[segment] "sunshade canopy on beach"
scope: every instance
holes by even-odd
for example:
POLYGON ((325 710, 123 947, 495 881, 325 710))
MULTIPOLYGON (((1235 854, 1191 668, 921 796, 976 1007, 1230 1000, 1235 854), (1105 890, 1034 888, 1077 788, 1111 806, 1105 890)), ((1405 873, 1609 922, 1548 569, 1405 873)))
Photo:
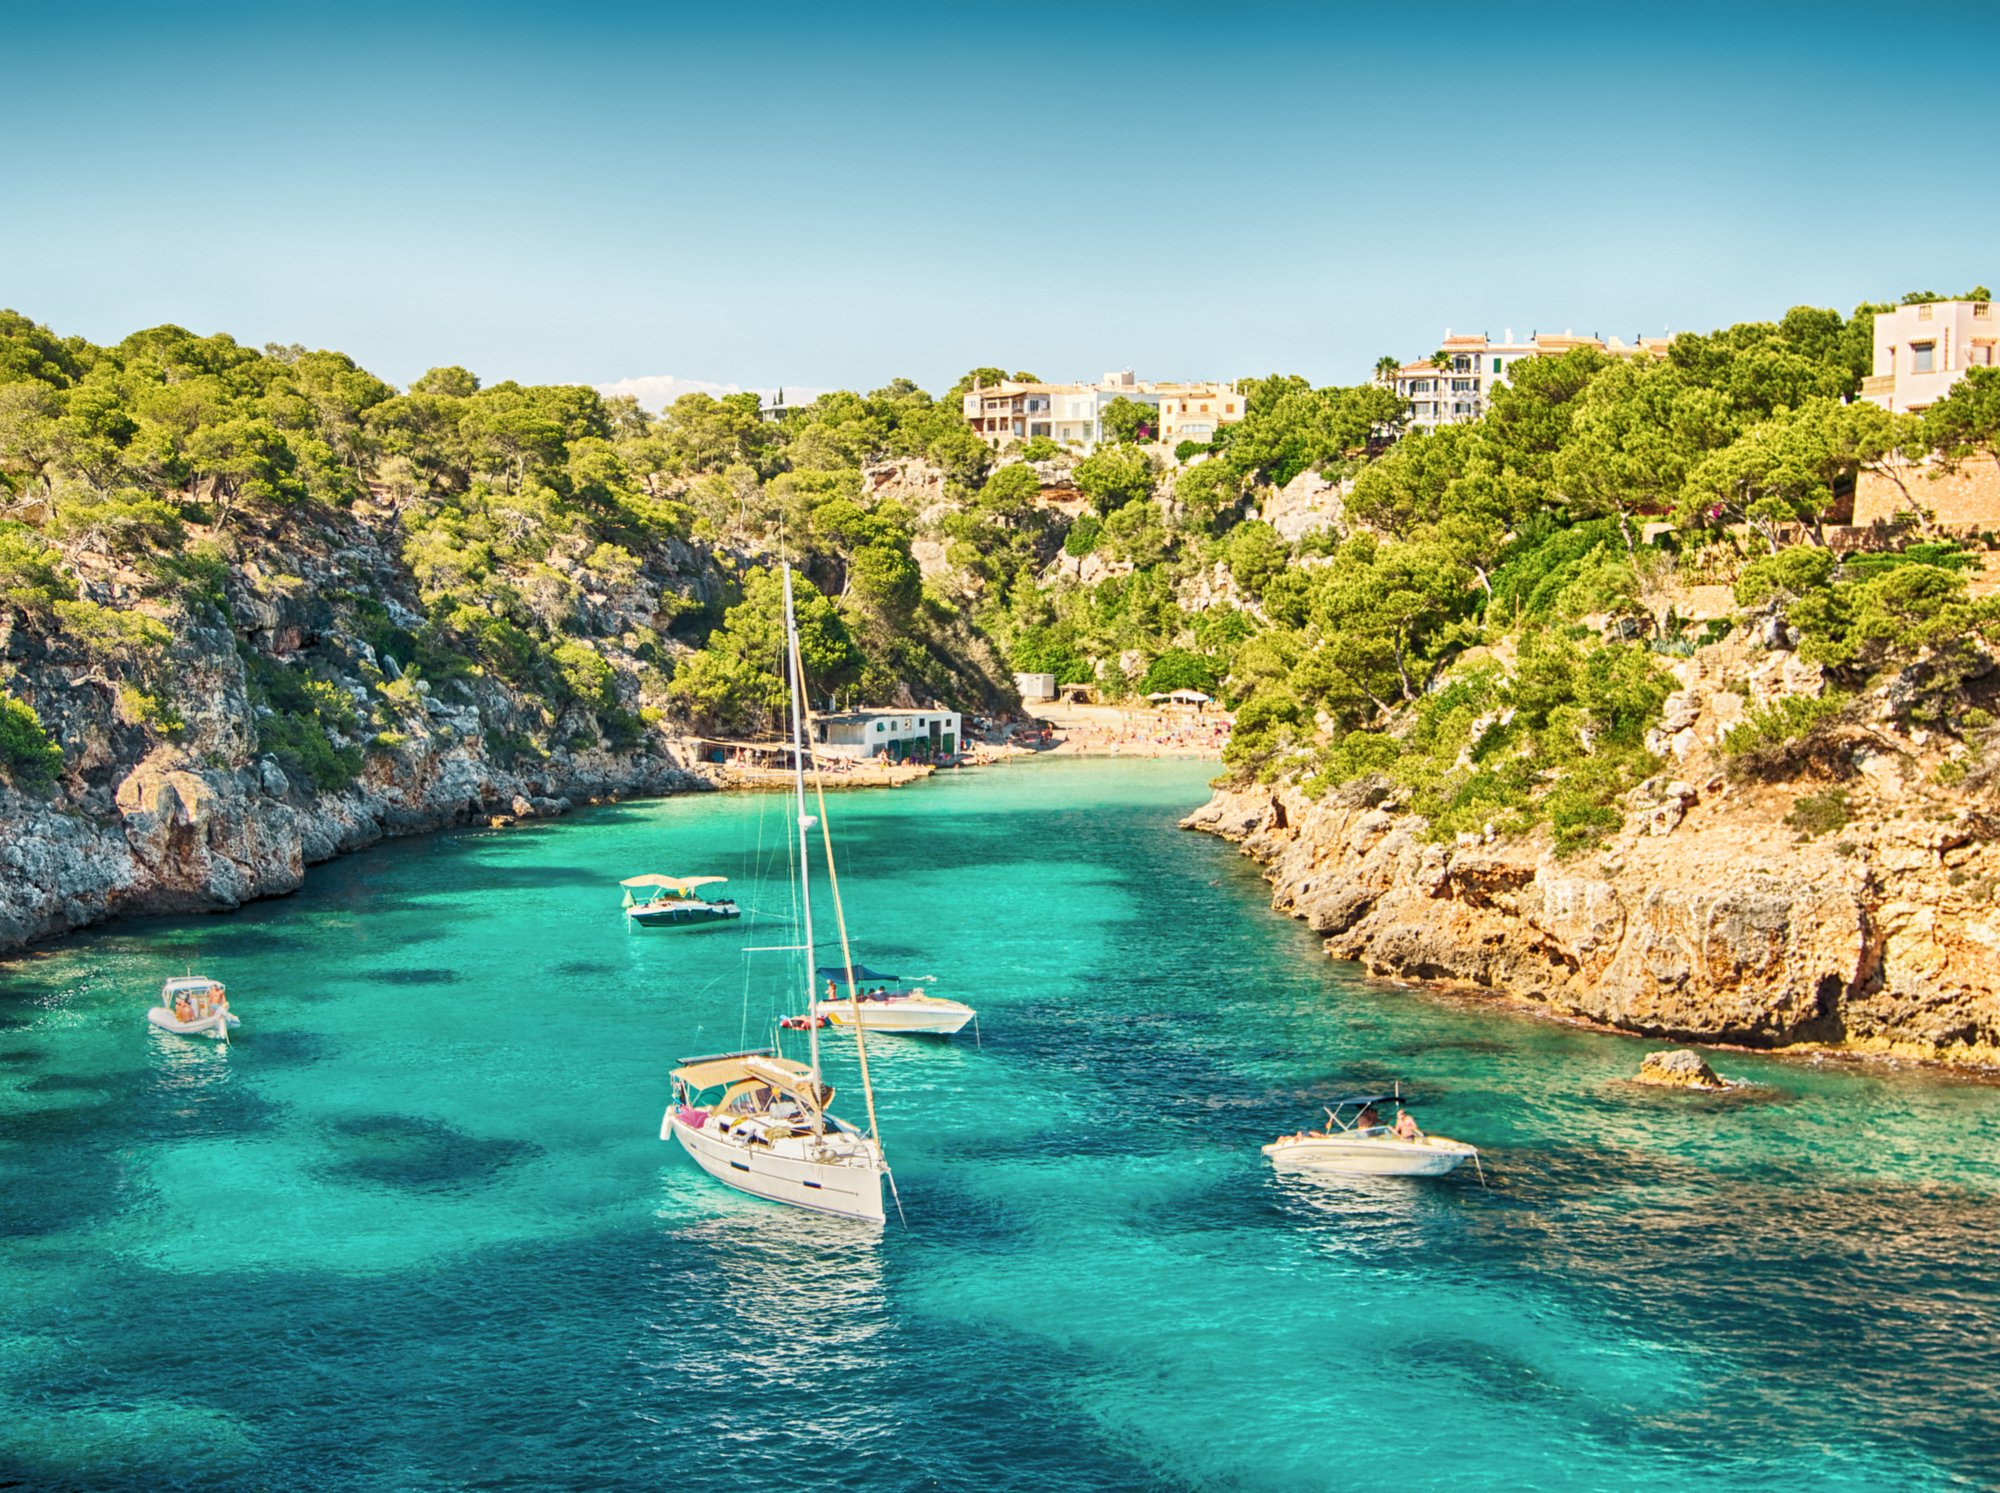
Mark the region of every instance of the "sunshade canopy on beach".
POLYGON ((657 887, 687 893, 700 886, 724 882, 728 878, 717 876, 673 877, 655 874, 647 874, 624 879, 620 884, 626 887, 657 887))
MULTIPOLYGON (((900 978, 896 974, 877 971, 858 963, 852 966, 852 976, 855 982, 860 983, 894 980, 900 978)), ((847 977, 849 969, 845 966, 819 966, 818 973, 821 977, 830 980, 841 980, 847 977)))

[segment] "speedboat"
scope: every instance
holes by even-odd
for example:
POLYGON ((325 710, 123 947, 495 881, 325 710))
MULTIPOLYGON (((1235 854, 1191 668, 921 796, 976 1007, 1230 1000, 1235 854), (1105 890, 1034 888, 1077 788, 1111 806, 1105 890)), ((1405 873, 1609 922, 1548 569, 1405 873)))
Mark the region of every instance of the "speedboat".
POLYGON ((856 1025, 870 1032, 952 1035, 976 1018, 974 1009, 960 1002, 940 997, 914 984, 892 989, 900 977, 859 966, 821 966, 816 973, 826 982, 827 998, 814 1004, 813 1016, 836 1028, 853 1029, 856 1025), (852 993, 851 998, 841 999, 837 989, 844 982, 852 993))
POLYGON ((1327 1109, 1327 1128, 1281 1137, 1261 1149, 1277 1167, 1353 1175, 1404 1176, 1442 1176, 1479 1156, 1476 1148, 1464 1142, 1421 1132, 1409 1110, 1410 1100, 1396 1093, 1344 1097, 1327 1109), (1379 1122, 1380 1106, 1397 1105, 1398 1121, 1392 1125, 1379 1122))
POLYGON ((674 877, 650 874, 627 878, 620 883, 626 889, 623 907, 630 924, 643 927, 688 928, 720 924, 741 918, 740 911, 732 898, 696 896, 697 888, 723 883, 728 879, 720 876, 674 877), (649 896, 634 898, 633 889, 650 889, 649 896))
POLYGON ((835 1091, 809 1066, 782 1057, 768 1049, 683 1060, 672 1072, 673 1100, 663 1120, 661 1139, 675 1141, 708 1174, 736 1189, 767 1199, 878 1223, 885 1222, 883 1183, 887 1170, 878 1141, 827 1112, 835 1091), (703 1104, 702 1095, 720 1089, 719 1097, 703 1104))
POLYGON ((156 1027, 182 1036, 205 1036, 227 1043, 231 1029, 240 1026, 240 1020, 229 1008, 224 984, 206 977, 189 975, 167 979, 161 988, 159 1005, 148 1011, 148 1020, 156 1027))

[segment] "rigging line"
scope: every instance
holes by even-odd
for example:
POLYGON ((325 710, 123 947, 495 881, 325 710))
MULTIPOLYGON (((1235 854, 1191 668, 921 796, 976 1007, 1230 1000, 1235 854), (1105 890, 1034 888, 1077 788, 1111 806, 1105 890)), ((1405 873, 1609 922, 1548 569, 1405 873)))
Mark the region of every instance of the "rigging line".
MULTIPOLYGON (((817 757, 807 742, 803 753, 812 759, 814 787, 829 881, 829 892, 836 919, 853 1018, 855 1045, 869 1121, 870 1137, 876 1144, 878 1156, 883 1154, 865 1044, 865 1037, 848 931, 844 916, 825 805, 822 776, 817 757)), ((795 632, 791 639, 794 666, 802 680, 802 661, 795 632)))
MULTIPOLYGON (((793 676, 788 694, 799 853, 797 884, 803 923, 803 941, 807 950, 801 962, 808 1018, 813 1014, 816 974, 811 950, 815 943, 811 910, 809 828, 805 811, 804 770, 806 743, 802 714, 805 710, 803 669, 794 604, 791 566, 787 560, 783 573, 783 597, 785 632, 784 646, 793 676)), ((810 1018, 807 1023, 810 1067, 816 1087, 821 1080, 818 1025, 810 1018)), ((862 1074, 866 1085, 865 1065, 862 1074)))

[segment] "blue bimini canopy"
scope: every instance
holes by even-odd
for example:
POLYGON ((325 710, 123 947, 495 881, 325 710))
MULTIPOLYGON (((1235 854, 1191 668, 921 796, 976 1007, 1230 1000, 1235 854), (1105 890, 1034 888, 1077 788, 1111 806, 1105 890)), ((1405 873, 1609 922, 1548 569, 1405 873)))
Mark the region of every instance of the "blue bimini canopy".
MULTIPOLYGON (((900 976, 874 970, 858 962, 852 968, 852 977, 856 984, 896 980, 900 976)), ((849 972, 846 966, 820 966, 817 971, 819 977, 833 981, 845 981, 849 972)))

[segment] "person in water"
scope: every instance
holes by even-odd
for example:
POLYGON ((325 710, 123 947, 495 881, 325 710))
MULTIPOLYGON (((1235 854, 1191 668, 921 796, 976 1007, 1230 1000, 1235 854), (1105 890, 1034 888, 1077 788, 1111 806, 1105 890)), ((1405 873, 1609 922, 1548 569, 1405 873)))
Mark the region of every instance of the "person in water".
POLYGON ((1423 1138, 1423 1133, 1408 1110, 1404 1109, 1399 1112, 1394 1128, 1395 1137, 1405 1141, 1416 1141, 1423 1138))

